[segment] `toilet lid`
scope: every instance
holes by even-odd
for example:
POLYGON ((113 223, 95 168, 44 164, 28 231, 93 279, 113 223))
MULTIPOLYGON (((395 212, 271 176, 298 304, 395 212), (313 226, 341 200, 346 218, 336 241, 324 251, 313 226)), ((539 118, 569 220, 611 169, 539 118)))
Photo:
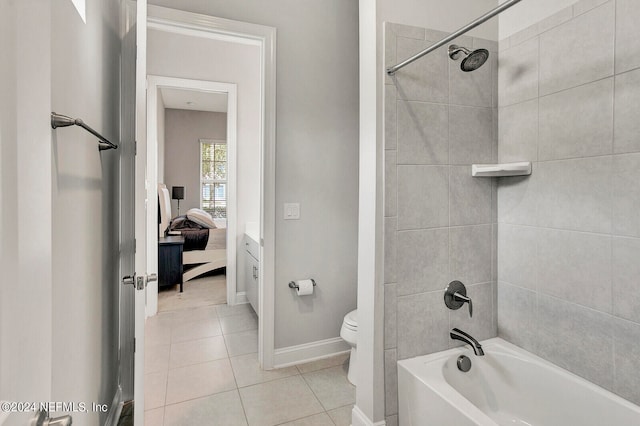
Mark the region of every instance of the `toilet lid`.
POLYGON ((357 310, 354 310, 345 315, 344 319, 344 323, 351 327, 353 327, 357 328, 357 310))

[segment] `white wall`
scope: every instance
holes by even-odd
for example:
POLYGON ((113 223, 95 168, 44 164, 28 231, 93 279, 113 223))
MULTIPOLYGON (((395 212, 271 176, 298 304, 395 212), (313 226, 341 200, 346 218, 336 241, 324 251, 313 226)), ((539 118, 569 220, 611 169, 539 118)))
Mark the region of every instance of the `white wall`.
POLYGON ((161 91, 159 88, 157 91, 157 127, 156 131, 157 137, 157 176, 158 182, 165 182, 165 107, 161 91))
MULTIPOLYGON (((575 3, 580 0, 535 0, 537 1, 524 0, 499 15, 499 41, 515 33, 528 27, 575 3)), ((500 0, 501 4, 508 0, 500 0)))
MULTIPOLYGON (((207 139, 226 140, 227 132, 227 113, 171 109, 166 109, 165 134, 165 153, 167 160, 165 164, 165 182, 170 192, 172 186, 185 186, 185 199, 180 201, 180 211, 183 215, 190 208, 200 208, 200 144, 199 139, 207 139)), ((245 185, 238 189, 238 209, 239 225, 244 229, 243 225, 246 221, 245 214, 249 214, 254 221, 259 220, 259 205, 260 189, 259 182, 252 185, 245 185)), ((177 200, 172 200, 172 213, 177 215, 177 200)), ((244 159, 239 158, 237 163, 242 164, 244 159)), ((246 159, 250 161, 254 159, 246 159)))
POLYGON ((230 19, 277 27, 277 77, 276 208, 275 347, 280 348, 338 337, 343 317, 350 310, 356 308, 358 138, 358 9, 356 0, 274 0, 267 2, 240 0, 232 2, 219 0, 152 0, 153 4, 230 19), (313 297, 299 298, 286 286, 289 281, 313 276, 319 284, 313 297), (301 206, 301 221, 284 221, 282 210, 284 202, 299 202, 301 206))
MULTIPOLYGON (((52 345, 51 304, 52 282, 52 253, 51 188, 52 170, 51 130, 49 125, 51 82, 50 74, 51 46, 51 5, 34 0, 22 1, 0 2, 0 48, 3 54, 0 70, 0 259, 2 270, 0 288, 0 400, 19 401, 51 401, 52 345)), ((9 419, 7 425, 27 424, 25 417, 9 419)), ((1 420, 6 413, 0 413, 1 420)))
MULTIPOLYGON (((117 299, 119 282, 116 273, 118 265, 117 224, 117 151, 97 152, 97 139, 77 127, 52 130, 48 121, 51 110, 80 118, 116 141, 119 134, 119 1, 87 0, 87 19, 84 23, 69 0, 46 2, 27 0, 0 3, 0 37, 4 60, 0 69, 0 110, 2 230, 2 262, 1 311, 0 399, 19 401, 84 401, 111 404, 117 385, 117 299)), ((104 422, 105 415, 73 413, 74 424, 98 424, 104 422)))
MULTIPOLYGON (((119 254, 118 239, 118 151, 98 151, 96 138, 78 127, 54 130, 52 191, 53 211, 53 309, 52 320, 53 354, 53 374, 52 397, 54 401, 91 401, 111 403, 117 386, 118 328, 118 289, 121 281, 117 275, 119 254)), ((120 47, 120 10, 118 1, 86 0, 86 25, 69 0, 55 0, 52 7, 51 56, 51 110, 74 117, 79 117, 108 138, 118 141, 120 105, 119 99, 120 47)), ((96 424, 104 421, 104 415, 74 413, 74 424, 96 424)))

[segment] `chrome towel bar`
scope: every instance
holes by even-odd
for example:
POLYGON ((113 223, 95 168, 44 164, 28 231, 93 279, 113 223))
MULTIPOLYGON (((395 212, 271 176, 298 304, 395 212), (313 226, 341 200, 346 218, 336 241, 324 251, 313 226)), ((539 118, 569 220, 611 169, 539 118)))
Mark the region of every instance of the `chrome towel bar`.
POLYGON ((98 145, 100 151, 110 149, 117 149, 118 145, 113 143, 96 131, 86 124, 79 118, 75 119, 64 115, 53 112, 51 114, 51 126, 54 130, 59 127, 66 127, 74 125, 81 127, 98 138, 99 140, 99 147, 98 145))

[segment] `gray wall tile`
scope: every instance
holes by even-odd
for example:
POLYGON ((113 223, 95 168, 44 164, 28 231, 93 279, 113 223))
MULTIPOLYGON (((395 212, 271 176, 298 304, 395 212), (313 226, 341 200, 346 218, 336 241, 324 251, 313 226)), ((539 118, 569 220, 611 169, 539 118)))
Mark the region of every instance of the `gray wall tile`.
POLYGON ((640 357, 640 324, 635 323, 622 320, 616 320, 614 324, 614 337, 615 357, 614 362, 615 370, 614 374, 615 378, 614 388, 614 392, 636 404, 640 404, 640 376, 640 370, 637 366, 637 362, 640 357))
POLYGON ((449 127, 447 106, 417 102, 408 102, 398 101, 397 106, 398 134, 398 164, 448 164, 448 135, 449 127))
POLYGON ((509 106, 499 109, 499 134, 498 141, 499 145, 498 156, 500 162, 537 161, 538 153, 538 99, 533 100, 509 106))
POLYGON ((538 214, 538 222, 540 226, 591 232, 611 233, 611 172, 612 158, 604 157, 547 162, 538 164, 538 191, 539 195, 538 214))
POLYGON ((499 282, 497 287, 498 298, 498 336, 510 342, 527 350, 536 352, 537 332, 536 311, 537 301, 535 292, 514 286, 505 283, 499 282))
POLYGON ((398 345, 397 354, 399 360, 440 351, 448 348, 449 316, 448 310, 443 303, 444 291, 435 291, 437 292, 424 293, 408 296, 398 297, 398 313, 397 317, 398 325, 398 345))
POLYGON ((384 259, 384 283, 393 283, 397 281, 397 217, 392 217, 390 218, 385 218, 384 225, 384 237, 385 239, 384 244, 385 248, 384 259))
POLYGON ((572 19, 573 17, 573 7, 569 6, 544 19, 538 23, 538 32, 541 33, 545 32, 559 25, 572 19))
MULTIPOLYGON (((459 309, 450 312, 450 329, 456 327, 461 329, 470 334, 479 341, 494 337, 498 334, 493 321, 493 283, 487 283, 471 285, 467 286, 467 296, 472 299, 473 307, 473 317, 469 317, 468 307, 467 303, 459 309)), ((462 344, 450 339, 450 347, 460 346, 462 344)))
POLYGON ((499 77, 499 106, 505 106, 536 98, 538 94, 538 38, 536 37, 517 46, 505 50, 500 53, 498 77, 499 77))
POLYGON ((404 295, 444 289, 447 283, 449 267, 449 228, 427 230, 405 231, 398 233, 397 288, 398 295, 404 295))
POLYGON ((492 205, 492 179, 482 179, 471 177, 470 166, 450 166, 450 221, 452 226, 457 225, 465 225, 484 224, 491 223, 492 205))
MULTIPOLYGON (((619 75, 615 77, 615 130, 614 153, 624 153, 640 151, 640 120, 637 119, 640 117, 640 70, 636 70, 619 75)), ((639 12, 640 17, 640 7, 639 12)))
MULTIPOLYGON (((449 99, 449 62, 446 45, 408 66, 397 71, 394 77, 399 99, 430 102, 447 103, 449 99)), ((430 46, 433 42, 397 37, 397 58, 405 59, 430 46)))
POLYGON ((391 416, 387 416, 385 420, 386 422, 386 426, 398 426, 399 424, 398 415, 395 415, 391 416))
POLYGON ((450 106, 449 111, 449 147, 450 153, 449 158, 450 164, 461 164, 488 163, 491 161, 492 145, 494 139, 492 109, 488 108, 467 107, 461 106, 450 106))
POLYGON ((385 23, 387 31, 393 32, 396 36, 400 37, 411 38, 421 40, 425 40, 425 29, 423 28, 402 24, 386 22, 385 23))
POLYGON ((611 2, 597 8, 540 35, 540 95, 545 95, 593 81, 613 74, 614 66, 615 2, 611 2))
POLYGON ((640 206, 640 154, 627 154, 613 156, 613 233, 617 235, 627 236, 640 237, 640 206))
POLYGON ((448 192, 449 171, 447 166, 408 166, 400 165, 398 169, 398 230, 447 226, 449 223, 448 192))
POLYGON ((385 350, 384 354, 385 376, 385 413, 388 415, 392 415, 398 413, 398 390, 397 367, 397 358, 396 349, 391 350, 385 350))
POLYGON ((540 229, 538 243, 538 291, 578 304, 593 308, 603 312, 612 313, 611 296, 612 287, 611 278, 611 236, 582 233, 571 231, 540 229))
POLYGON ((616 58, 616 73, 619 73, 640 67, 640 45, 638 41, 640 38, 640 27, 638 24, 638 16, 640 16, 640 3, 636 0, 617 0, 616 7, 616 44, 615 48, 616 58))
POLYGON ((538 242, 538 232, 537 228, 500 224, 498 228, 498 281, 505 282, 536 291, 537 286, 538 242))
POLYGON ((538 187, 539 173, 538 167, 536 162, 533 166, 532 176, 500 178, 498 184, 498 198, 497 202, 498 210, 498 222, 503 223, 518 224, 536 226, 537 222, 538 187))
POLYGON ((613 4, 613 1, 607 0, 580 0, 573 5, 574 16, 578 16, 595 8, 609 1, 613 4))
POLYGON ((472 72, 465 72, 461 70, 461 59, 456 61, 449 60, 449 76, 450 80, 449 89, 449 96, 451 105, 462 105, 469 106, 488 107, 492 106, 492 69, 489 61, 480 68, 472 72))
POLYGON ((538 35, 538 27, 536 23, 517 32, 510 36, 510 40, 511 46, 516 46, 538 35))
POLYGON ((548 296, 539 294, 537 315, 538 329, 538 353, 544 358, 588 380, 610 389, 613 384, 613 360, 612 325, 610 316, 593 310, 548 296))
POLYGON ((476 226, 450 227, 450 280, 459 280, 467 285, 487 282, 491 280, 492 227, 492 225, 474 225, 476 226))
MULTIPOLYGON (((490 40, 481 38, 473 37, 472 45, 474 49, 478 49, 483 48, 487 50, 491 53, 498 53, 498 42, 494 40, 490 40)), ((496 56, 498 55, 493 55, 496 56)))
POLYGON ((613 78, 606 79, 540 98, 539 103, 539 160, 547 160, 593 156, 612 153, 613 137, 613 78))
POLYGON ((384 287, 384 300, 385 308, 384 312, 385 317, 384 322, 384 345, 385 349, 395 348, 397 345, 397 284, 386 284, 384 287))
POLYGON ((612 278, 613 314, 619 317, 640 323, 640 239, 628 238, 614 237, 612 242, 613 246, 612 255, 613 266, 612 268, 613 274, 612 278))
POLYGON ((385 217, 397 216, 397 187, 398 183, 397 178, 397 156, 396 151, 386 150, 384 154, 385 156, 385 191, 384 195, 385 203, 385 217))
POLYGON ((396 149, 397 145, 397 118, 396 107, 397 105, 396 90, 393 85, 385 85, 385 100, 384 98, 385 106, 385 117, 384 121, 385 125, 385 149, 396 149))

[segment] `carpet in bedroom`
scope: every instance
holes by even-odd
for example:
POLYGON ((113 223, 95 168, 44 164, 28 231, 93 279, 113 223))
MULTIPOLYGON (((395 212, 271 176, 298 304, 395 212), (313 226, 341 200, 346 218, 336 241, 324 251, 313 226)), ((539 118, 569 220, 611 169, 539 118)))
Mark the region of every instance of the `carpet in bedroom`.
POLYGON ((158 296, 158 312, 169 311, 182 309, 222 304, 226 303, 226 275, 221 274, 219 275, 206 276, 194 279, 184 283, 184 292, 180 293, 178 285, 160 290, 158 296))

